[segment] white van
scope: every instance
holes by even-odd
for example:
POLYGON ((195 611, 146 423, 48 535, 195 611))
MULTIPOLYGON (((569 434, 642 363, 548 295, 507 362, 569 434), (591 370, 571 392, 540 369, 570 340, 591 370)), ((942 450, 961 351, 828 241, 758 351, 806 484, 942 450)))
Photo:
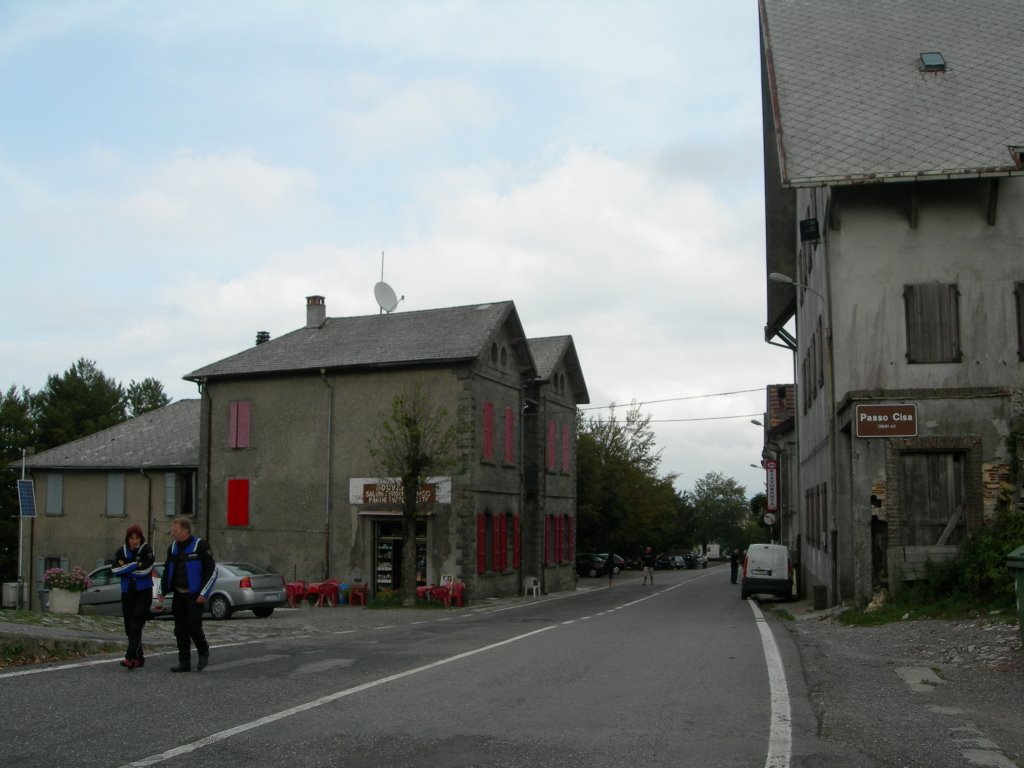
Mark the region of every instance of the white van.
POLYGON ((793 570, 787 546, 775 544, 753 544, 748 547, 743 563, 741 590, 741 599, 745 599, 754 594, 767 594, 785 598, 793 598, 793 570))

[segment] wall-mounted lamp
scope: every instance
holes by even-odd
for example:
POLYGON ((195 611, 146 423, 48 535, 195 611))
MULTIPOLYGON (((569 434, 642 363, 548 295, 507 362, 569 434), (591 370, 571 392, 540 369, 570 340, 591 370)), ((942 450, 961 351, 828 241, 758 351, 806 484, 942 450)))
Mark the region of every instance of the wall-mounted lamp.
POLYGON ((799 221, 800 242, 808 242, 816 243, 820 242, 820 233, 818 220, 815 218, 804 219, 799 221))

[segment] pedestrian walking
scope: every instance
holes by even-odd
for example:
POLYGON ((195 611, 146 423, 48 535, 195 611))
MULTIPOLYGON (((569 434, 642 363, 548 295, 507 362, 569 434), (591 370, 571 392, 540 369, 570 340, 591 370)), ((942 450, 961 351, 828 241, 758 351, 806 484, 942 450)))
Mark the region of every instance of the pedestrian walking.
POLYGON ((168 549, 162 580, 162 594, 172 594, 172 611, 178 654, 178 665, 171 668, 171 672, 187 672, 191 670, 191 645, 195 645, 198 655, 197 671, 205 669, 209 661, 209 644, 202 628, 202 615, 208 599, 216 581, 216 565, 209 544, 191 533, 191 523, 187 517, 178 517, 173 520, 171 527, 172 542, 168 549))
POLYGON ((651 547, 646 547, 641 559, 642 561, 644 585, 648 583, 649 578, 651 585, 653 585, 654 569, 657 558, 651 547))
POLYGON ((135 524, 128 527, 123 545, 114 553, 112 573, 121 580, 121 605, 127 644, 126 654, 120 665, 130 670, 144 666, 144 660, 142 633, 150 614, 153 591, 152 573, 155 557, 152 548, 146 542, 141 526, 135 524))
POLYGON ((611 588, 616 566, 615 556, 613 552, 609 552, 605 565, 608 576, 608 586, 611 588))
POLYGON ((730 559, 730 565, 731 583, 736 585, 737 581, 738 570, 741 560, 741 556, 739 548, 733 550, 730 559))

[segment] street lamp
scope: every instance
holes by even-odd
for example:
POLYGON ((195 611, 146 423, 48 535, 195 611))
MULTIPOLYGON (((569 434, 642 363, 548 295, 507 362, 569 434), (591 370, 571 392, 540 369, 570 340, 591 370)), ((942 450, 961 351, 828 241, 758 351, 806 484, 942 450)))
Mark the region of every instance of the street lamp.
POLYGON ((827 307, 827 302, 825 298, 821 293, 807 285, 798 282, 791 277, 782 273, 777 272, 773 272, 768 275, 768 279, 773 282, 788 284, 804 289, 816 295, 824 301, 827 307))

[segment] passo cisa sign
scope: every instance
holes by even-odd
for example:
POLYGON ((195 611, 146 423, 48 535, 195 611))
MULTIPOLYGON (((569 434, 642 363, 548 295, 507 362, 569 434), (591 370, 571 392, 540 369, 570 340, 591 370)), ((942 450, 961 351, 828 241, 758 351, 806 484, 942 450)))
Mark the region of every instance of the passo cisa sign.
POLYGON ((917 437, 917 412, 915 404, 862 404, 855 407, 856 436, 863 438, 886 437, 917 437))

